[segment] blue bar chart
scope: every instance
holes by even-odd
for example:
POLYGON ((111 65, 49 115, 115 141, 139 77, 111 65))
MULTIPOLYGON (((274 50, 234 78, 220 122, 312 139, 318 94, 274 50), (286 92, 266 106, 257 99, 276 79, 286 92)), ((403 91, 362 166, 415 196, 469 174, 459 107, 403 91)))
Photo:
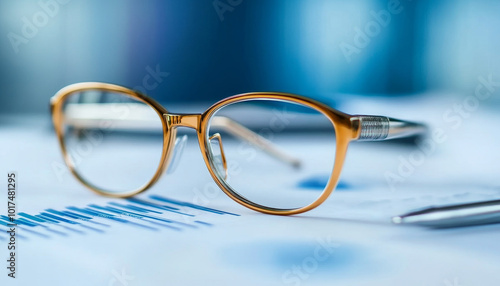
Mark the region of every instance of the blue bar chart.
MULTIPOLYGON (((20 210, 15 222, 22 233, 16 236, 24 241, 33 238, 39 238, 50 239, 56 237, 67 237, 73 235, 86 235, 92 233, 104 234, 120 224, 130 227, 152 232, 169 231, 177 232, 210 227, 214 225, 211 221, 206 221, 211 217, 202 214, 209 214, 217 216, 238 216, 240 215, 220 210, 156 195, 152 195, 145 199, 139 198, 131 198, 111 201, 104 204, 88 204, 84 206, 68 206, 59 210, 48 208, 37 214, 29 214, 20 210)), ((0 215, 0 240, 6 240, 5 232, 12 223, 7 216, 0 215)))

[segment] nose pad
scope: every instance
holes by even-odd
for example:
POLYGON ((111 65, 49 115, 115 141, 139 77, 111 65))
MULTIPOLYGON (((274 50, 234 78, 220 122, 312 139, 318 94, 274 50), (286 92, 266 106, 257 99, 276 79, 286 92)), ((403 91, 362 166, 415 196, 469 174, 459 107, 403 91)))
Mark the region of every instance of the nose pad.
POLYGON ((224 180, 227 180, 228 176, 227 164, 225 155, 223 150, 223 146, 221 138, 221 135, 218 133, 216 133, 210 137, 209 138, 209 143, 211 150, 212 155, 214 161, 213 164, 216 168, 217 172, 220 174, 224 174, 224 180), (213 145, 212 141, 215 141, 219 148, 214 148, 214 143, 213 145), (219 152, 217 152, 213 149, 219 149, 219 152))
POLYGON ((186 134, 181 137, 177 137, 174 146, 173 155, 172 153, 172 158, 166 172, 168 174, 170 174, 174 172, 178 165, 188 138, 186 134))

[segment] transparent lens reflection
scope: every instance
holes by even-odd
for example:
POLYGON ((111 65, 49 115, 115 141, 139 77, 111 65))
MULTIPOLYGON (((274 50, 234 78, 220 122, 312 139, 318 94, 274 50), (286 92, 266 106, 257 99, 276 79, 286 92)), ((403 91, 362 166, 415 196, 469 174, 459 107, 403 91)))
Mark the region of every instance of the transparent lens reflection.
POLYGON ((63 109, 64 142, 67 153, 79 176, 95 187, 110 193, 125 193, 133 191, 141 187, 151 180, 158 168, 161 159, 163 142, 162 120, 153 108, 124 94, 92 90, 83 92, 75 93, 67 97, 63 109))
POLYGON ((234 192, 254 203, 267 207, 281 209, 294 209, 306 206, 317 200, 325 188, 313 189, 304 187, 304 182, 319 175, 328 177, 332 172, 335 159, 336 142, 335 131, 332 123, 323 113, 311 108, 290 102, 267 100, 248 100, 231 104, 220 109, 212 116, 208 130, 207 139, 212 158, 211 162, 212 168, 223 183, 234 192), (214 140, 217 136, 220 140, 214 140))

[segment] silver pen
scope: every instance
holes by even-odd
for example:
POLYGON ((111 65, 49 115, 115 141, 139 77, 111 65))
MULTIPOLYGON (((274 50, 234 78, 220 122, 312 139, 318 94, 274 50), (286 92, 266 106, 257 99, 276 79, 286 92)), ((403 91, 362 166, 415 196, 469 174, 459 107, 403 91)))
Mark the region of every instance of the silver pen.
POLYGON ((493 200, 491 201, 487 201, 471 203, 432 207, 425 208, 401 215, 392 218, 392 222, 396 224, 413 224, 437 228, 458 227, 485 224, 500 223, 500 200, 493 200))

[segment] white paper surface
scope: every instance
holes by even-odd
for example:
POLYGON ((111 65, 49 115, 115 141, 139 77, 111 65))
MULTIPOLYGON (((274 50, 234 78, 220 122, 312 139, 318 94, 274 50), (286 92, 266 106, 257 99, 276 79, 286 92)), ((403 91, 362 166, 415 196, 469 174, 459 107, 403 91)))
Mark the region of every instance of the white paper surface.
MULTIPOLYGON (((447 138, 405 176, 398 172, 402 159, 408 158, 414 149, 400 145, 380 143, 355 143, 350 147, 341 181, 350 187, 337 190, 323 205, 307 213, 290 217, 269 216, 246 209, 229 199, 217 188, 206 169, 195 139, 191 136, 176 171, 163 177, 156 186, 138 197, 148 201, 177 208, 188 216, 168 211, 148 214, 155 217, 177 221, 173 223, 124 215, 116 216, 148 227, 113 221, 105 217, 90 220, 73 220, 81 224, 58 223, 37 227, 24 227, 17 232, 26 239, 18 239, 18 266, 16 279, 8 278, 5 266, 0 274, 1 285, 307 285, 499 285, 500 248, 498 244, 500 224, 455 229, 435 230, 417 227, 392 225, 389 218, 412 209, 433 205, 494 199, 500 197, 498 178, 500 153, 496 152, 500 139, 489 126, 500 119, 495 113, 476 112, 456 129, 438 118, 449 105, 441 103, 442 109, 426 110, 426 114, 413 114, 401 108, 394 109, 372 105, 372 112, 358 104, 358 113, 384 114, 406 118, 430 118, 434 126, 445 129, 447 138), (153 200, 152 194, 236 214, 220 214, 153 200), (391 187, 386 178, 387 171, 405 178, 391 187)), ((88 208, 90 204, 109 208, 111 202, 127 205, 126 201, 100 197, 87 190, 66 172, 59 181, 52 162, 63 163, 56 139, 49 127, 39 123, 17 125, 3 123, 0 127, 1 182, 5 182, 7 172, 12 170, 18 173, 18 211, 34 215, 49 209, 70 211, 66 207, 88 208)), ((6 195, 2 186, 0 215, 6 214, 6 195)), ((1 260, 5 262, 7 255, 6 240, 0 240, 1 260)), ((406 109, 419 110, 415 105, 407 105, 406 109)), ((0 237, 7 239, 3 231, 0 237)))

